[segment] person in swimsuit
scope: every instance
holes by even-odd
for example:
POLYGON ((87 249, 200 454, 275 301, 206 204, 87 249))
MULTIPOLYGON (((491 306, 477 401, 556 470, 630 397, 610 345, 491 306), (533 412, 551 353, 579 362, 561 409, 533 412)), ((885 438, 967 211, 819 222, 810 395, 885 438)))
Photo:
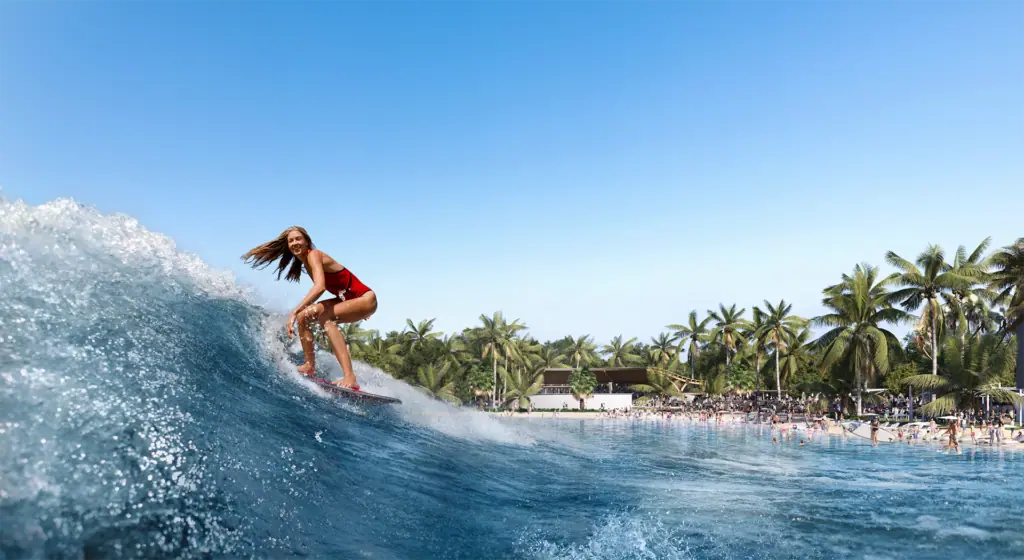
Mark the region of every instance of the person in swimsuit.
POLYGON ((377 310, 376 294, 347 269, 330 256, 316 248, 306 230, 298 225, 287 229, 276 238, 253 249, 242 256, 245 263, 252 261, 253 268, 262 268, 277 260, 277 279, 287 270, 285 280, 299 282, 304 268, 314 285, 289 315, 286 329, 289 339, 294 334, 293 327, 297 320, 299 336, 305 361, 298 369, 304 375, 313 376, 315 363, 314 339, 308 323, 315 320, 323 326, 345 377, 333 384, 359 391, 359 386, 353 370, 347 344, 336 323, 352 323, 366 319, 377 310), (337 297, 316 302, 326 290, 337 297))
POLYGON ((947 444, 942 447, 943 448, 947 449, 947 455, 951 449, 958 454, 960 454, 957 437, 958 429, 958 425, 955 421, 950 423, 945 431, 948 435, 949 439, 947 444))

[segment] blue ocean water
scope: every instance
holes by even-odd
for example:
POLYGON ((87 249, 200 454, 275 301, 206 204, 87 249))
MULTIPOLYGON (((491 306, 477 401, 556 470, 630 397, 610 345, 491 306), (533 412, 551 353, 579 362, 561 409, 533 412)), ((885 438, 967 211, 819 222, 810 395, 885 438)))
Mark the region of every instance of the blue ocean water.
POLYGON ((503 420, 437 403, 376 370, 357 366, 365 388, 404 399, 400 407, 364 407, 326 395, 293 372, 299 349, 283 337, 283 318, 262 310, 232 278, 175 249, 173 240, 149 231, 131 217, 107 215, 63 199, 38 206, 0 200, 0 558, 286 558, 465 559, 944 558, 1024 558, 1024 459, 1017 453, 985 449, 945 456, 928 447, 866 445, 863 441, 818 437, 803 448, 790 441, 774 447, 764 427, 652 421, 503 420))

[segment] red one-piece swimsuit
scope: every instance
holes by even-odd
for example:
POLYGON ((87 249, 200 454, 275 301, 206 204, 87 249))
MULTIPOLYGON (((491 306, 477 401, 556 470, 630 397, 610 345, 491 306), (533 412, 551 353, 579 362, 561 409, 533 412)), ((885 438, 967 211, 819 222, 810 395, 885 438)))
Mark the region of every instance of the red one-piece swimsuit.
POLYGON ((326 289, 330 292, 346 301, 360 297, 371 290, 345 267, 341 271, 332 273, 325 273, 325 279, 326 289))

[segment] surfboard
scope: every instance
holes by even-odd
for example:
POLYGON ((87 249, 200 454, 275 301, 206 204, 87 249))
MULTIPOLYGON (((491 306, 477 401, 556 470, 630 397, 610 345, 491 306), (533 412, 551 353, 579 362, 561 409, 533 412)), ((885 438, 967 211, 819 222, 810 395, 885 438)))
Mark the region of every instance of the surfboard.
MULTIPOLYGON (((869 423, 865 422, 846 422, 843 426, 845 430, 849 433, 862 438, 871 440, 871 428, 869 423)), ((877 440, 881 443, 894 442, 898 439, 896 435, 882 428, 878 428, 877 440)))
POLYGON ((402 404, 401 400, 397 398, 369 393, 362 390, 358 391, 334 385, 328 382, 318 379, 311 379, 315 382, 323 389, 334 394, 345 397, 373 403, 384 404, 402 404))

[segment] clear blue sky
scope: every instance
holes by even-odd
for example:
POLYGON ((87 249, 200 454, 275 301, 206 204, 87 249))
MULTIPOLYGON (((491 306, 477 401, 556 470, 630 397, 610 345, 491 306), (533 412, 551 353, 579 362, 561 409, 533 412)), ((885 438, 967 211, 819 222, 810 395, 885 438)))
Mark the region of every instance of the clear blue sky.
POLYGON ((735 301, 745 307, 785 297, 805 316, 819 313, 820 290, 862 260, 881 265, 888 248, 911 258, 932 242, 952 250, 990 235, 1003 246, 1024 232, 1024 2, 991 2, 472 2, 360 3, 0 2, 0 184, 4 196, 36 204, 62 196, 132 217, 258 288, 272 309, 292 307, 307 289, 242 267, 239 255, 293 224, 305 225, 317 243, 379 292, 380 309, 367 328, 400 329, 405 319, 436 318, 440 330, 455 331, 496 310, 524 321, 541 340, 590 333, 601 343, 619 333, 648 338, 697 310, 735 301))

